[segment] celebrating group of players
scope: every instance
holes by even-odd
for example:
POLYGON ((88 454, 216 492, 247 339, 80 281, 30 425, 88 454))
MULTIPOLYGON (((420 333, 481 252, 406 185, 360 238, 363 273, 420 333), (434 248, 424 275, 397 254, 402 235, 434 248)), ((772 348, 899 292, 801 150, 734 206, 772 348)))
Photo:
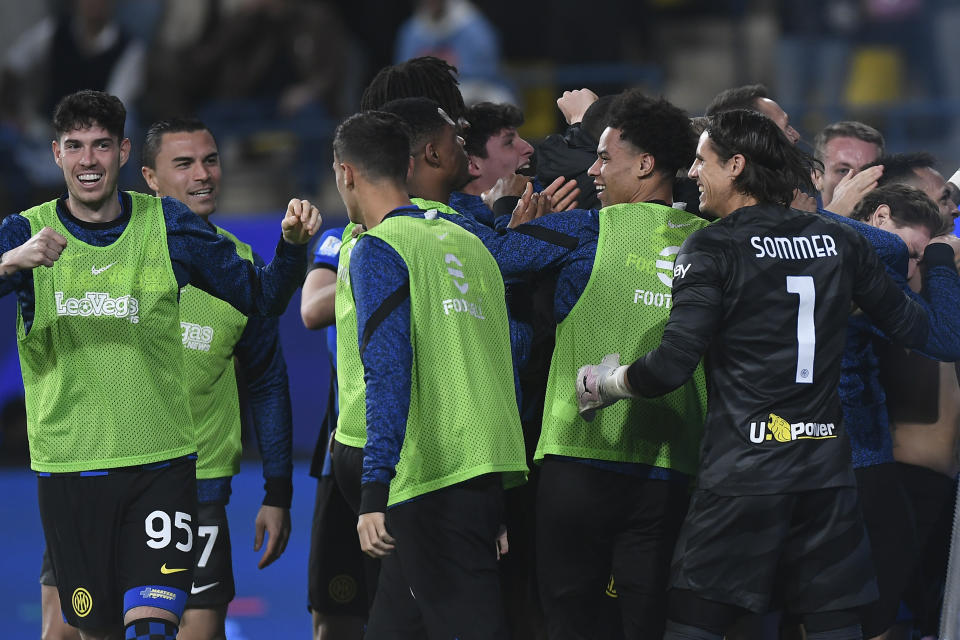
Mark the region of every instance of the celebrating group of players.
MULTIPOLYGON (((311 555, 310 601, 317 638, 534 638, 540 625, 548 638, 722 638, 747 614, 777 610, 812 638, 846 640, 888 632, 918 562, 884 563, 880 534, 865 526, 864 479, 855 472, 841 395, 852 365, 868 384, 878 378, 875 361, 848 358, 858 336, 880 337, 944 361, 960 360, 960 281, 950 240, 926 244, 946 226, 935 202, 913 187, 871 187, 852 213, 871 225, 816 208, 813 197, 824 167, 797 147, 794 129, 764 114, 763 102, 715 112, 696 123, 671 103, 632 90, 595 104, 578 91, 564 103, 577 113, 558 153, 575 157, 578 130, 598 121, 592 162, 545 185, 513 174, 530 162, 532 148, 516 134, 517 110, 491 104, 465 109, 449 67, 434 59, 418 59, 383 70, 366 90, 362 111, 339 124, 333 139, 333 172, 351 224, 317 243, 316 268, 307 275, 301 312, 309 327, 335 322, 336 422, 314 458, 320 483, 311 555), (922 257, 923 294, 911 292, 907 278, 922 257), (697 203, 676 199, 692 184, 697 203), (601 205, 588 209, 588 186, 601 205)), ((117 191, 117 173, 129 154, 122 103, 104 93, 84 91, 63 98, 54 115, 54 158, 64 173, 68 195, 6 219, 0 229, 0 292, 18 295, 18 342, 26 392, 31 465, 39 477, 40 508, 48 550, 43 577, 45 632, 133 640, 219 637, 234 590, 224 509, 239 456, 239 413, 232 362, 237 354, 250 381, 268 494, 257 520, 258 546, 268 532, 263 566, 282 554, 290 528, 290 419, 286 377, 273 323, 303 279, 308 243, 321 221, 309 201, 290 200, 276 255, 267 267, 242 243, 206 220, 215 208, 220 168, 213 135, 197 120, 171 120, 153 125, 145 145, 143 177, 161 198, 117 191)))

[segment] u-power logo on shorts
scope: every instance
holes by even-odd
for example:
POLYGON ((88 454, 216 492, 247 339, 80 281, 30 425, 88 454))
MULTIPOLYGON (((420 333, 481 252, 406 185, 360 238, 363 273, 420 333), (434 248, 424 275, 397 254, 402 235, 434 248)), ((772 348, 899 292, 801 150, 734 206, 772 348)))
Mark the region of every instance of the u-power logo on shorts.
POLYGON ((139 301, 135 298, 128 295, 115 298, 104 292, 86 292, 82 298, 66 298, 62 291, 55 292, 56 311, 58 316, 104 317, 129 318, 131 323, 138 323, 139 301))
POLYGON ((823 423, 803 421, 792 423, 771 412, 767 421, 751 421, 750 426, 750 440, 758 444, 768 441, 783 443, 808 439, 818 440, 823 439, 832 439, 838 437, 834 423, 823 423))

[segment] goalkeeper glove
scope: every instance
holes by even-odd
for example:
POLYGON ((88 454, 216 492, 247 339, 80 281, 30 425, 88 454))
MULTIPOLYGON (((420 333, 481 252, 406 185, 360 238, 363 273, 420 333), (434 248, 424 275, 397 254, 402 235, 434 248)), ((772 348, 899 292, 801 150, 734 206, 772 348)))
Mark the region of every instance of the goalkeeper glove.
POLYGON ((620 399, 634 397, 629 387, 626 379, 627 365, 620 365, 620 354, 609 354, 602 359, 601 364, 593 365, 585 365, 578 370, 576 383, 578 408, 580 414, 586 421, 592 421, 597 410, 613 404, 620 399))

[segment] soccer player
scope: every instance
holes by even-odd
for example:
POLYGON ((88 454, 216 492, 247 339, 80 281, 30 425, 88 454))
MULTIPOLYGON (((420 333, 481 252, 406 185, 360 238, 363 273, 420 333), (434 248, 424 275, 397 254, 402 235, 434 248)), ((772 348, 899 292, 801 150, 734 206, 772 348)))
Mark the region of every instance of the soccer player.
MULTIPOLYGON (((290 531, 292 422, 286 368, 279 342, 278 325, 274 318, 244 316, 224 302, 190 285, 180 293, 181 328, 188 390, 198 437, 198 538, 195 573, 179 633, 180 640, 224 637, 227 606, 235 594, 226 506, 230 495, 230 478, 239 470, 240 444, 240 413, 234 357, 238 360, 248 386, 251 412, 264 465, 267 494, 255 522, 255 549, 259 549, 267 532, 267 545, 260 568, 270 565, 284 550, 290 531)), ((144 144, 142 175, 156 195, 174 197, 207 222, 217 206, 221 173, 218 149, 214 137, 202 122, 190 118, 156 122, 147 132, 144 144)), ((56 582, 45 554, 42 584, 45 629, 68 628, 63 622, 56 593, 56 582)), ((236 244, 241 255, 263 267, 263 260, 226 230, 211 227, 236 244)))
POLYGON ((519 269, 557 274, 557 286, 551 310, 558 325, 543 410, 542 430, 533 459, 541 464, 536 506, 537 579, 550 639, 591 638, 603 621, 604 588, 613 572, 622 631, 626 638, 657 637, 663 632, 670 557, 686 507, 706 405, 703 373, 666 398, 644 401, 604 416, 602 427, 590 429, 577 414, 576 397, 568 383, 581 362, 615 350, 638 356, 657 345, 671 306, 672 259, 687 236, 708 222, 671 206, 675 174, 692 161, 697 140, 686 113, 667 101, 653 99, 634 89, 615 99, 590 172, 603 206, 598 212, 558 212, 516 228, 494 252, 507 276, 519 269), (510 241, 530 238, 527 233, 563 251, 558 258, 537 250, 509 247, 510 241))
POLYGON ((689 175, 699 182, 701 207, 722 219, 688 237, 674 266, 673 306, 660 346, 629 365, 620 365, 616 353, 579 370, 576 379, 579 409, 586 416, 623 398, 660 396, 685 382, 704 355, 709 393, 697 486, 674 555, 666 639, 719 639, 737 618, 748 612, 765 612, 777 592, 787 612, 800 617, 809 638, 860 639, 856 608, 877 598, 869 547, 859 510, 837 390, 847 317, 853 300, 891 337, 910 346, 924 345, 930 325, 920 306, 906 298, 884 271, 865 238, 820 216, 789 209, 795 189, 810 190, 812 163, 769 119, 749 111, 738 110, 710 116, 689 175))
MULTIPOLYGON (((266 546, 257 567, 262 569, 278 559, 285 549, 290 533, 290 506, 292 498, 292 420, 288 382, 276 318, 246 317, 228 304, 189 284, 180 293, 180 321, 188 390, 198 438, 198 530, 195 573, 178 636, 179 640, 204 640, 225 637, 226 608, 235 595, 230 538, 226 513, 232 476, 238 472, 241 452, 240 414, 234 359, 239 362, 242 379, 246 382, 251 413, 263 465, 266 493, 255 520, 254 550, 259 550, 266 539, 266 546)), ((148 129, 144 143, 142 172, 146 183, 159 197, 170 196, 184 203, 214 229, 237 246, 238 255, 262 267, 263 259, 229 232, 212 224, 208 218, 216 211, 221 169, 217 144, 212 134, 200 120, 173 120, 157 122, 148 129)))
POLYGON ((490 189, 502 178, 517 176, 517 172, 528 167, 534 151, 533 147, 517 133, 517 128, 523 124, 523 113, 515 105, 484 102, 467 108, 466 117, 470 124, 462 133, 467 154, 469 175, 473 178, 460 190, 451 194, 450 205, 458 211, 467 211, 473 219, 491 228, 495 226, 494 215, 481 198, 482 194, 490 189))
POLYGON ((351 220, 367 228, 352 250, 349 271, 356 307, 357 331, 366 385, 367 441, 365 446, 358 531, 363 551, 384 559, 367 633, 371 637, 507 637, 497 571, 495 542, 501 522, 504 484, 520 481, 526 469, 521 428, 512 381, 511 345, 502 280, 495 262, 477 238, 450 222, 410 204, 405 180, 410 167, 410 143, 401 120, 392 114, 368 112, 350 117, 338 128, 334 141, 336 183, 351 220))
MULTIPOLYGON (((362 637, 368 611, 369 578, 376 577, 375 561, 363 555, 356 542, 356 513, 352 511, 335 479, 332 467, 331 442, 337 426, 340 396, 337 380, 337 340, 335 302, 338 269, 345 228, 341 226, 325 230, 317 242, 312 266, 305 279, 301 300, 301 316, 306 329, 324 329, 330 362, 331 376, 327 410, 314 452, 309 473, 318 480, 313 518, 308 566, 308 606, 311 612, 314 640, 357 639, 362 637)), ((357 345, 355 325, 351 336, 357 345)), ((349 235, 346 241, 352 245, 354 239, 349 235)), ((355 382, 362 386, 362 379, 355 382)))
POLYGON ((823 208, 846 215, 848 211, 831 206, 836 187, 844 178, 848 179, 859 172, 861 167, 873 162, 884 153, 884 140, 882 134, 876 129, 858 121, 842 121, 829 124, 816 135, 814 142, 815 158, 823 163, 824 169, 814 177, 815 184, 820 194, 823 208))
MULTIPOLYGON (((916 569, 920 543, 914 523, 914 512, 894 456, 887 405, 887 382, 881 385, 876 351, 883 352, 884 336, 864 314, 852 314, 847 327, 847 343, 843 359, 839 389, 844 413, 844 427, 850 439, 860 504, 870 542, 879 593, 879 599, 861 610, 861 626, 865 637, 878 637, 898 621, 900 604, 910 577, 916 569)), ((931 326, 929 343, 914 352, 954 361, 960 354, 960 278, 957 274, 952 249, 944 242, 931 243, 930 239, 940 233, 943 223, 936 204, 920 190, 904 185, 894 184, 871 190, 852 211, 851 218, 868 223, 872 236, 868 236, 884 260, 892 253, 890 243, 905 244, 910 254, 905 277, 912 278, 921 259, 925 269, 924 294, 929 300, 928 313, 931 326), (878 242, 877 236, 887 235, 886 246, 878 242), (940 316, 947 320, 942 328, 938 321, 940 316), (881 235, 878 228, 890 233, 881 235)), ((938 385, 933 384, 930 390, 913 392, 935 406, 938 385)), ((901 365, 926 381, 913 363, 901 365)), ((911 292, 911 296, 924 303, 924 299, 911 292)), ((897 385, 893 385, 894 396, 899 396, 897 385)), ((936 371, 940 363, 931 363, 936 371)))
POLYGON ((38 472, 39 510, 66 621, 80 630, 82 638, 104 638, 124 632, 125 638, 174 638, 192 581, 196 538, 196 436, 185 383, 178 299, 179 289, 190 282, 224 299, 245 314, 281 314, 297 286, 305 257, 305 245, 319 224, 319 212, 307 202, 290 202, 282 224, 283 236, 272 264, 263 269, 237 256, 236 247, 178 201, 117 191, 117 173, 128 158, 130 143, 122 134, 126 111, 119 99, 100 92, 82 91, 63 98, 54 113, 53 157, 64 173, 68 196, 7 217, 0 228, 0 292, 18 295, 18 342, 25 388, 32 469, 38 472))

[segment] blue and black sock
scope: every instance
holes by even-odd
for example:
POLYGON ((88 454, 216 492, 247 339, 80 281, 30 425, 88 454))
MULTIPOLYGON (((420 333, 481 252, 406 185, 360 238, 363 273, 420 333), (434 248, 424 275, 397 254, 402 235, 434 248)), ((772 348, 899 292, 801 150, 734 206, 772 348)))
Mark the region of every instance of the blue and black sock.
POLYGON ((178 632, 178 625, 168 620, 157 618, 142 618, 134 621, 125 627, 125 640, 175 640, 178 632))

